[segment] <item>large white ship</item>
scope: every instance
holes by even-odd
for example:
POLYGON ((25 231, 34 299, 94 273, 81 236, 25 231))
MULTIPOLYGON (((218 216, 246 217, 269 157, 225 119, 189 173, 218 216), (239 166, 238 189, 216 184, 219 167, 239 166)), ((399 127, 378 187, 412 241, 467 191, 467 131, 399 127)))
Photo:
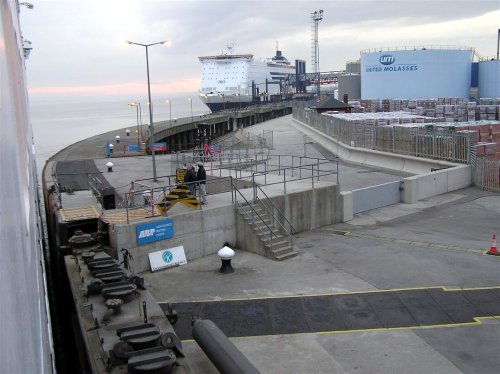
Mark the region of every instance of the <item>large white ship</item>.
POLYGON ((198 57, 203 66, 202 73, 201 86, 199 90, 199 95, 201 99, 213 112, 225 109, 244 107, 256 102, 272 100, 282 96, 284 88, 283 81, 289 74, 295 74, 295 66, 288 61, 277 48, 275 57, 266 59, 257 58, 252 54, 234 54, 234 46, 230 43, 224 52, 218 55, 198 57))
POLYGON ((43 222, 41 218, 41 197, 39 193, 35 159, 32 128, 30 124, 25 62, 31 48, 30 44, 22 35, 19 19, 20 12, 33 7, 30 3, 13 0, 0 0, 0 126, 1 130, 0 145, 0 290, 2 297, 0 305, 0 314, 2 321, 2 332, 0 338, 0 360, 2 373, 55 373, 54 354, 52 340, 51 321, 48 304, 48 296, 44 249, 43 222))

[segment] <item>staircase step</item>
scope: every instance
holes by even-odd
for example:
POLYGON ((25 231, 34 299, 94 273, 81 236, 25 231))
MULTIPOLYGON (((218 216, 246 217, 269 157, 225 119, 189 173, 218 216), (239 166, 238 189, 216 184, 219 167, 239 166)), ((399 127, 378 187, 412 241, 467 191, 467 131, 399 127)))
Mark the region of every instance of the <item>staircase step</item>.
POLYGON ((266 217, 268 216, 267 212, 262 209, 253 209, 245 207, 241 207, 239 208, 238 208, 242 214, 247 215, 251 215, 253 210, 253 214, 255 215, 266 216, 266 217))
POLYGON ((259 230, 262 229, 266 229, 267 231, 271 230, 275 233, 279 234, 281 232, 269 221, 265 221, 267 220, 263 221, 260 221, 252 223, 249 223, 249 225, 253 226, 257 229, 259 230))
POLYGON ((275 240, 277 241, 273 241, 272 246, 270 242, 268 243, 263 242, 265 246, 268 250, 273 251, 290 246, 290 242, 285 240, 275 240))
POLYGON ((275 247, 273 246, 271 250, 270 248, 270 253, 272 257, 276 257, 276 256, 285 254, 291 252, 293 252, 293 247, 289 244, 291 243, 287 243, 284 245, 279 247, 275 247))
POLYGON ((273 259, 277 260, 278 261, 282 261, 287 259, 290 258, 297 256, 298 254, 299 253, 294 250, 290 251, 292 252, 288 252, 284 254, 273 257, 273 259))
POLYGON ((259 237, 261 241, 267 245, 267 243, 273 242, 273 245, 279 242, 284 241, 288 243, 288 241, 284 240, 284 236, 279 233, 275 233, 275 235, 270 236, 269 232, 256 232, 257 236, 259 237))
MULTIPOLYGON (((259 218, 266 219, 270 219, 269 215, 266 212, 262 211, 254 211, 253 214, 254 219, 261 219, 259 218)), ((239 212, 243 217, 248 218, 252 216, 252 210, 243 210, 239 212)))

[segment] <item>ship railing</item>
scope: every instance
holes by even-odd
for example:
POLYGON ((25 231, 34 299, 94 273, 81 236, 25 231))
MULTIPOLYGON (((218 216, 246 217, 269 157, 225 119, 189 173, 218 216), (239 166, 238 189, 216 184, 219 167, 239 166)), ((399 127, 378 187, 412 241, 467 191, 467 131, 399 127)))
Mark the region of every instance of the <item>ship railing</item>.
POLYGON ((414 45, 412 46, 403 46, 383 47, 373 48, 361 50, 360 52, 361 56, 363 54, 379 52, 388 52, 401 51, 424 50, 462 50, 469 51, 475 54, 476 53, 474 48, 469 46, 444 45, 414 45))

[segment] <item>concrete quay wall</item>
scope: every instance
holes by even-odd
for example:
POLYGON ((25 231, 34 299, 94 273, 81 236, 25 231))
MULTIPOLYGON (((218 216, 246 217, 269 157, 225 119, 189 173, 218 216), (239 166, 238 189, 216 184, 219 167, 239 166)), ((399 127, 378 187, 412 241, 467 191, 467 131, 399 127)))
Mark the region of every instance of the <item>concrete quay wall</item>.
MULTIPOLYGON (((187 261, 216 253, 227 242, 239 248, 264 255, 258 242, 246 229, 251 229, 239 216, 231 202, 227 204, 170 216, 138 221, 130 224, 110 224, 109 229, 110 246, 116 250, 115 254, 121 261, 121 248, 127 248, 134 258, 133 267, 136 272, 150 271, 149 253, 183 245, 187 261), (173 238, 141 245, 137 245, 136 227, 141 224, 164 220, 166 217, 173 221, 173 238)), ((295 192, 270 198, 292 223, 298 231, 305 231, 313 229, 340 221, 342 214, 340 203, 339 185, 330 185, 309 190, 295 192)))
POLYGON ((223 246, 223 242, 236 243, 236 225, 233 205, 229 204, 204 210, 198 210, 167 217, 159 217, 147 220, 143 220, 128 224, 120 224, 110 225, 109 230, 110 246, 119 252, 121 248, 128 248, 134 259, 134 271, 139 272, 150 270, 150 266, 148 254, 154 252, 183 245, 187 261, 215 253, 223 246), (137 244, 136 227, 141 224, 164 220, 166 218, 172 219, 173 225, 173 238, 140 245, 137 244))

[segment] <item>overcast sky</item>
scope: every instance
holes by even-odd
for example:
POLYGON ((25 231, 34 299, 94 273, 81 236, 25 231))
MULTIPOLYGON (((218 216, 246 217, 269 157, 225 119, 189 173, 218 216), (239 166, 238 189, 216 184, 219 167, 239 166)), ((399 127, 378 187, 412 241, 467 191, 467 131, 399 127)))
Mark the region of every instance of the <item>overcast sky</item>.
POLYGON ((143 0, 139 1, 89 0, 31 0, 35 9, 21 8, 21 25, 24 37, 33 43, 33 50, 27 63, 28 81, 31 97, 81 96, 88 95, 121 99, 132 94, 141 95, 146 92, 146 75, 145 48, 124 43, 126 39, 145 44, 169 39, 173 43, 169 46, 153 46, 149 50, 152 91, 154 95, 198 91, 202 69, 197 56, 218 54, 231 41, 235 43, 237 53, 251 53, 258 57, 273 57, 277 43, 288 60, 302 59, 306 61, 307 70, 311 72, 311 13, 322 8, 324 17, 319 26, 320 66, 321 71, 345 69, 345 61, 358 59, 361 50, 382 47, 429 45, 472 46, 482 56, 496 55, 497 30, 500 26, 500 0, 394 0, 390 1, 372 0, 313 1, 299 0, 277 1, 238 0, 204 1, 143 0))

